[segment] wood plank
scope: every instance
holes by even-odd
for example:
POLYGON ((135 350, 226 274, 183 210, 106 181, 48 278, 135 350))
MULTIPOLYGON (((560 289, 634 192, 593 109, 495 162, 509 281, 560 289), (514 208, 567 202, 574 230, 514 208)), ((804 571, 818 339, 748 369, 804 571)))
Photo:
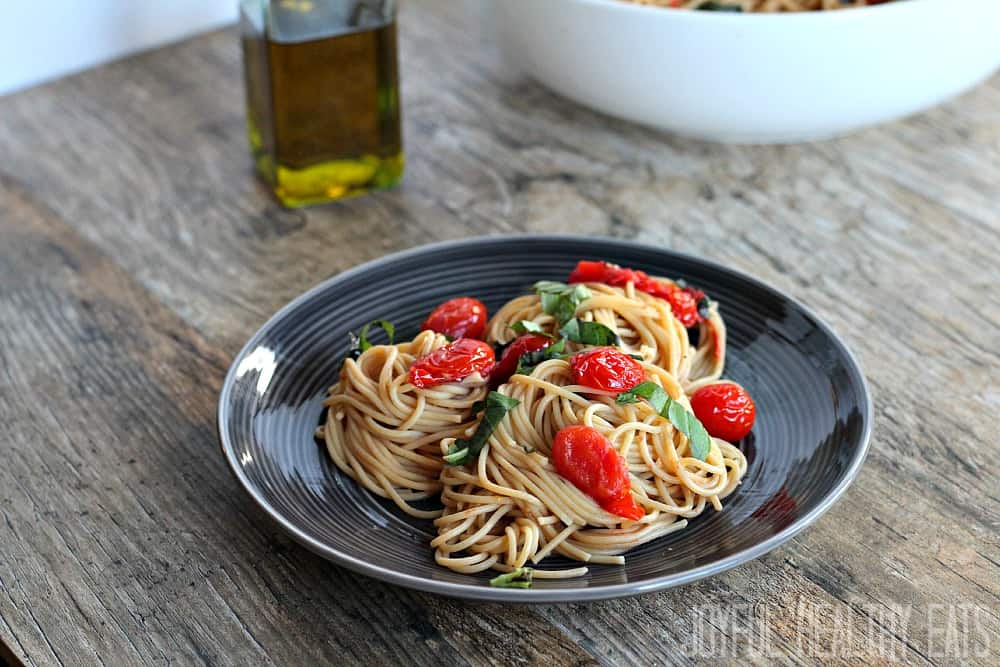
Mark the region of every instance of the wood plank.
POLYGON ((625 123, 578 107, 503 69, 464 4, 441 1, 404 4, 401 28, 407 167, 406 183, 392 192, 303 211, 282 211, 251 176, 245 145, 237 43, 233 31, 220 31, 0 100, 0 340, 0 419, 11 435, 0 442, 0 640, 28 664, 392 662, 698 664, 720 658, 745 663, 938 663, 957 656, 943 652, 942 627, 963 631, 963 663, 996 665, 1000 584, 996 370, 1000 348, 1000 276, 994 256, 1000 229, 1000 76, 936 110, 836 141, 788 147, 733 147, 699 143, 625 123), (325 276, 391 251, 433 240, 523 230, 603 234, 636 239, 701 255, 753 273, 803 300, 828 320, 856 351, 873 386, 877 414, 872 453, 856 485, 817 525, 774 554, 708 581, 631 600, 533 608, 475 605, 413 593, 358 578, 290 544, 242 497, 217 454, 213 422, 216 397, 228 359, 271 311, 325 276), (964 605, 979 611, 974 623, 939 616, 964 605))
POLYGON ((586 661, 588 657, 529 610, 481 612, 494 634, 471 638, 454 632, 464 611, 453 601, 430 600, 398 588, 364 580, 290 544, 237 489, 217 451, 213 412, 226 362, 193 331, 64 223, 9 179, 0 179, 0 227, 4 241, 0 251, 0 361, 5 379, 0 388, 0 418, 10 436, 0 449, 5 464, 0 470, 0 514, 5 525, 0 557, 0 637, 28 664, 118 664, 177 660, 193 664, 361 664, 418 661, 462 665, 470 654, 483 656, 515 650, 510 639, 527 629, 548 642, 532 645, 558 664, 586 661))

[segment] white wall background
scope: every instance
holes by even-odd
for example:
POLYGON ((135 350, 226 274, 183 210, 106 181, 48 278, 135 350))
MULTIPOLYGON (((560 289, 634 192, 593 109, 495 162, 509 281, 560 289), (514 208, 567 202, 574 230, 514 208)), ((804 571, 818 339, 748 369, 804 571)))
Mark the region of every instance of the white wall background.
POLYGON ((35 0, 0 0, 0 95, 118 58, 134 52, 163 44, 234 21, 237 16, 238 0, 35 0))

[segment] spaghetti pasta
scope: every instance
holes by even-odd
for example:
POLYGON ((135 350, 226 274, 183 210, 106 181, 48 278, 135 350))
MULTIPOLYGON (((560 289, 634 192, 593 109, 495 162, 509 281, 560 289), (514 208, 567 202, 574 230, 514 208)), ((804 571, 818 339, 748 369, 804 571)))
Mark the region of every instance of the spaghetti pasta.
POLYGON ((433 518, 440 515, 441 510, 424 510, 413 506, 411 502, 437 497, 441 488, 439 478, 443 462, 438 451, 441 439, 462 434, 476 425, 468 415, 469 407, 486 396, 486 382, 477 375, 456 383, 443 384, 428 390, 417 389, 408 382, 407 374, 413 361, 447 344, 446 336, 424 330, 410 343, 374 346, 362 353, 357 360, 346 359, 338 382, 331 387, 325 405, 329 410, 327 422, 318 429, 317 436, 324 441, 331 458, 340 469, 371 492, 391 500, 406 513, 419 518, 433 518))
MULTIPOLYGON (((709 315, 698 327, 698 346, 690 346, 687 329, 672 315, 669 303, 636 289, 632 282, 621 288, 588 281, 584 283, 593 295, 577 307, 575 316, 583 320, 601 322, 621 338, 621 348, 665 369, 691 390, 720 377, 725 363, 725 326, 715 303, 709 306, 709 315)), ((555 318, 543 310, 539 295, 533 294, 515 298, 499 309, 487 325, 486 340, 504 345, 516 336, 513 325, 522 321, 532 321, 548 334, 557 334, 559 327, 555 318)), ((580 347, 569 344, 574 351, 580 347)))
MULTIPOLYGON (((503 305, 488 322, 485 304, 464 296, 438 306, 422 331, 411 342, 371 346, 361 335, 356 359, 347 358, 325 402, 329 415, 317 433, 337 467, 369 491, 390 500, 410 516, 432 520, 437 534, 430 543, 437 563, 458 573, 500 571, 494 585, 531 585, 520 576, 526 571, 538 578, 564 578, 585 574, 588 564, 621 565, 631 549, 678 530, 710 507, 717 512, 742 479, 748 464, 740 448, 710 432, 738 441, 753 426, 754 404, 741 386, 720 380, 725 361, 726 329, 717 304, 695 288, 602 262, 581 262, 571 277, 572 286, 545 280, 535 285, 535 293, 515 298, 503 305), (555 554, 582 563, 577 567, 538 570, 533 567, 555 554), (695 404, 713 409, 722 400, 722 425, 700 422, 695 404), (441 509, 414 504, 439 496, 441 509), (467 330, 481 334, 486 342, 465 337, 467 330), (494 346, 502 353, 496 364, 494 346)), ((391 337, 393 325, 378 321, 391 337)))
MULTIPOLYGON (((444 514, 434 522, 439 534, 432 542, 437 563, 456 571, 470 573, 492 568, 503 571, 537 563, 553 552, 585 563, 624 564, 623 552, 686 526, 686 519, 699 515, 709 505, 721 510, 721 502, 737 485, 747 466, 741 450, 715 438, 705 462, 690 456, 687 438, 646 404, 617 405, 613 395, 595 395, 590 388, 574 385, 566 360, 550 360, 538 366, 530 376, 516 375, 499 391, 520 401, 493 435, 471 467, 446 467, 442 473, 444 514), (647 513, 638 522, 623 522, 556 473, 549 458, 550 446, 556 432, 571 424, 589 425, 605 435, 628 465, 634 497, 647 513)), ((675 398, 686 403, 682 389, 666 371, 646 363, 643 368, 675 398)), ((548 576, 580 576, 586 568, 547 572, 548 576)), ((441 445, 444 452, 452 442, 445 438, 441 445)))

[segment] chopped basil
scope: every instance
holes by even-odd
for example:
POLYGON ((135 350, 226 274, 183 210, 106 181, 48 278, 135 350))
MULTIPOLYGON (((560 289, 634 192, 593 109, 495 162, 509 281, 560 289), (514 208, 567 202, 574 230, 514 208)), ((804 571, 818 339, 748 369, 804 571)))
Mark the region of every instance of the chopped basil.
POLYGON ((628 356, 638 361, 643 362, 644 362, 644 359, 642 355, 636 354, 628 354, 628 356))
POLYGON ((696 7, 697 10, 706 11, 735 12, 742 12, 743 10, 741 6, 711 0, 696 7))
POLYGON ((515 569, 510 572, 502 574, 490 580, 490 585, 494 587, 519 588, 530 588, 532 581, 533 569, 529 567, 521 567, 515 569))
POLYGON ((534 284, 533 289, 539 295, 544 312, 555 317, 560 326, 573 318, 579 304, 591 297, 590 291, 582 284, 569 285, 552 281, 539 281, 534 284))
POLYGON ((602 323, 582 320, 575 318, 568 321, 560 330, 560 334, 572 342, 588 345, 599 346, 620 345, 621 341, 617 333, 602 323))
POLYGON ((699 315, 704 319, 708 319, 710 315, 710 308, 712 303, 708 296, 703 296, 699 301, 697 305, 697 311, 699 315))
POLYGON ((517 368, 514 374, 521 374, 530 375, 535 366, 550 359, 563 358, 565 354, 566 339, 562 338, 548 346, 535 351, 524 353, 519 359, 517 368))
POLYGON ((621 405, 625 404, 636 403, 640 397, 648 400, 656 412, 660 413, 666 416, 665 411, 668 402, 670 398, 666 392, 658 385, 650 381, 645 381, 633 387, 630 391, 619 393, 616 398, 616 402, 621 405))
POLYGON ((711 448, 711 439, 704 427, 695 415, 678 402, 670 398, 664 390, 653 382, 645 381, 628 391, 619 394, 616 398, 617 404, 626 404, 638 402, 638 397, 645 398, 656 411, 671 422, 675 428, 688 437, 692 457, 704 461, 711 448))
POLYGON ((389 321, 380 319, 369 322, 362 327, 359 334, 349 331, 348 333, 350 345, 346 358, 357 359, 361 353, 371 348, 374 345, 368 340, 367 336, 369 331, 373 326, 381 328, 387 334, 388 340, 388 344, 392 344, 394 340, 394 325, 389 321))
POLYGON ((694 414, 676 401, 669 400, 667 416, 677 429, 688 436, 692 456, 700 460, 705 460, 711 448, 711 439, 703 425, 694 414))
POLYGON ((448 452, 443 458, 450 465, 461 465, 476 457, 482 449, 497 426, 511 409, 519 405, 520 401, 492 390, 488 395, 485 402, 483 417, 471 438, 465 439, 457 439, 449 448, 448 452))
POLYGON ((544 280, 535 282, 532 289, 536 292, 540 294, 544 292, 559 293, 567 290, 570 286, 564 283, 553 281, 544 280))
POLYGON ((512 324, 510 327, 513 331, 521 335, 529 333, 544 335, 552 337, 550 334, 546 333, 544 329, 536 322, 529 320, 521 320, 512 324))
POLYGON ((376 326, 382 328, 388 336, 388 341, 391 346, 394 340, 394 325, 386 320, 379 319, 368 323, 361 329, 359 340, 359 346, 362 352, 373 346, 367 339, 367 335, 369 330, 372 326, 376 326))

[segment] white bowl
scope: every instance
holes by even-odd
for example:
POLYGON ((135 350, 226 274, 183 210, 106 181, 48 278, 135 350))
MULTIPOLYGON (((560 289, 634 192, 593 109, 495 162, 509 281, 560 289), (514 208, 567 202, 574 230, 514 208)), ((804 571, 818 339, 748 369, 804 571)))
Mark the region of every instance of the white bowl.
POLYGON ((737 143, 784 143, 830 137, 920 111, 960 93, 986 78, 1000 65, 1000 0, 901 0, 866 8, 787 14, 740 14, 670 9, 637 5, 616 0, 504 0, 493 3, 500 46, 510 61, 549 88, 573 100, 613 116, 704 139, 737 143))

